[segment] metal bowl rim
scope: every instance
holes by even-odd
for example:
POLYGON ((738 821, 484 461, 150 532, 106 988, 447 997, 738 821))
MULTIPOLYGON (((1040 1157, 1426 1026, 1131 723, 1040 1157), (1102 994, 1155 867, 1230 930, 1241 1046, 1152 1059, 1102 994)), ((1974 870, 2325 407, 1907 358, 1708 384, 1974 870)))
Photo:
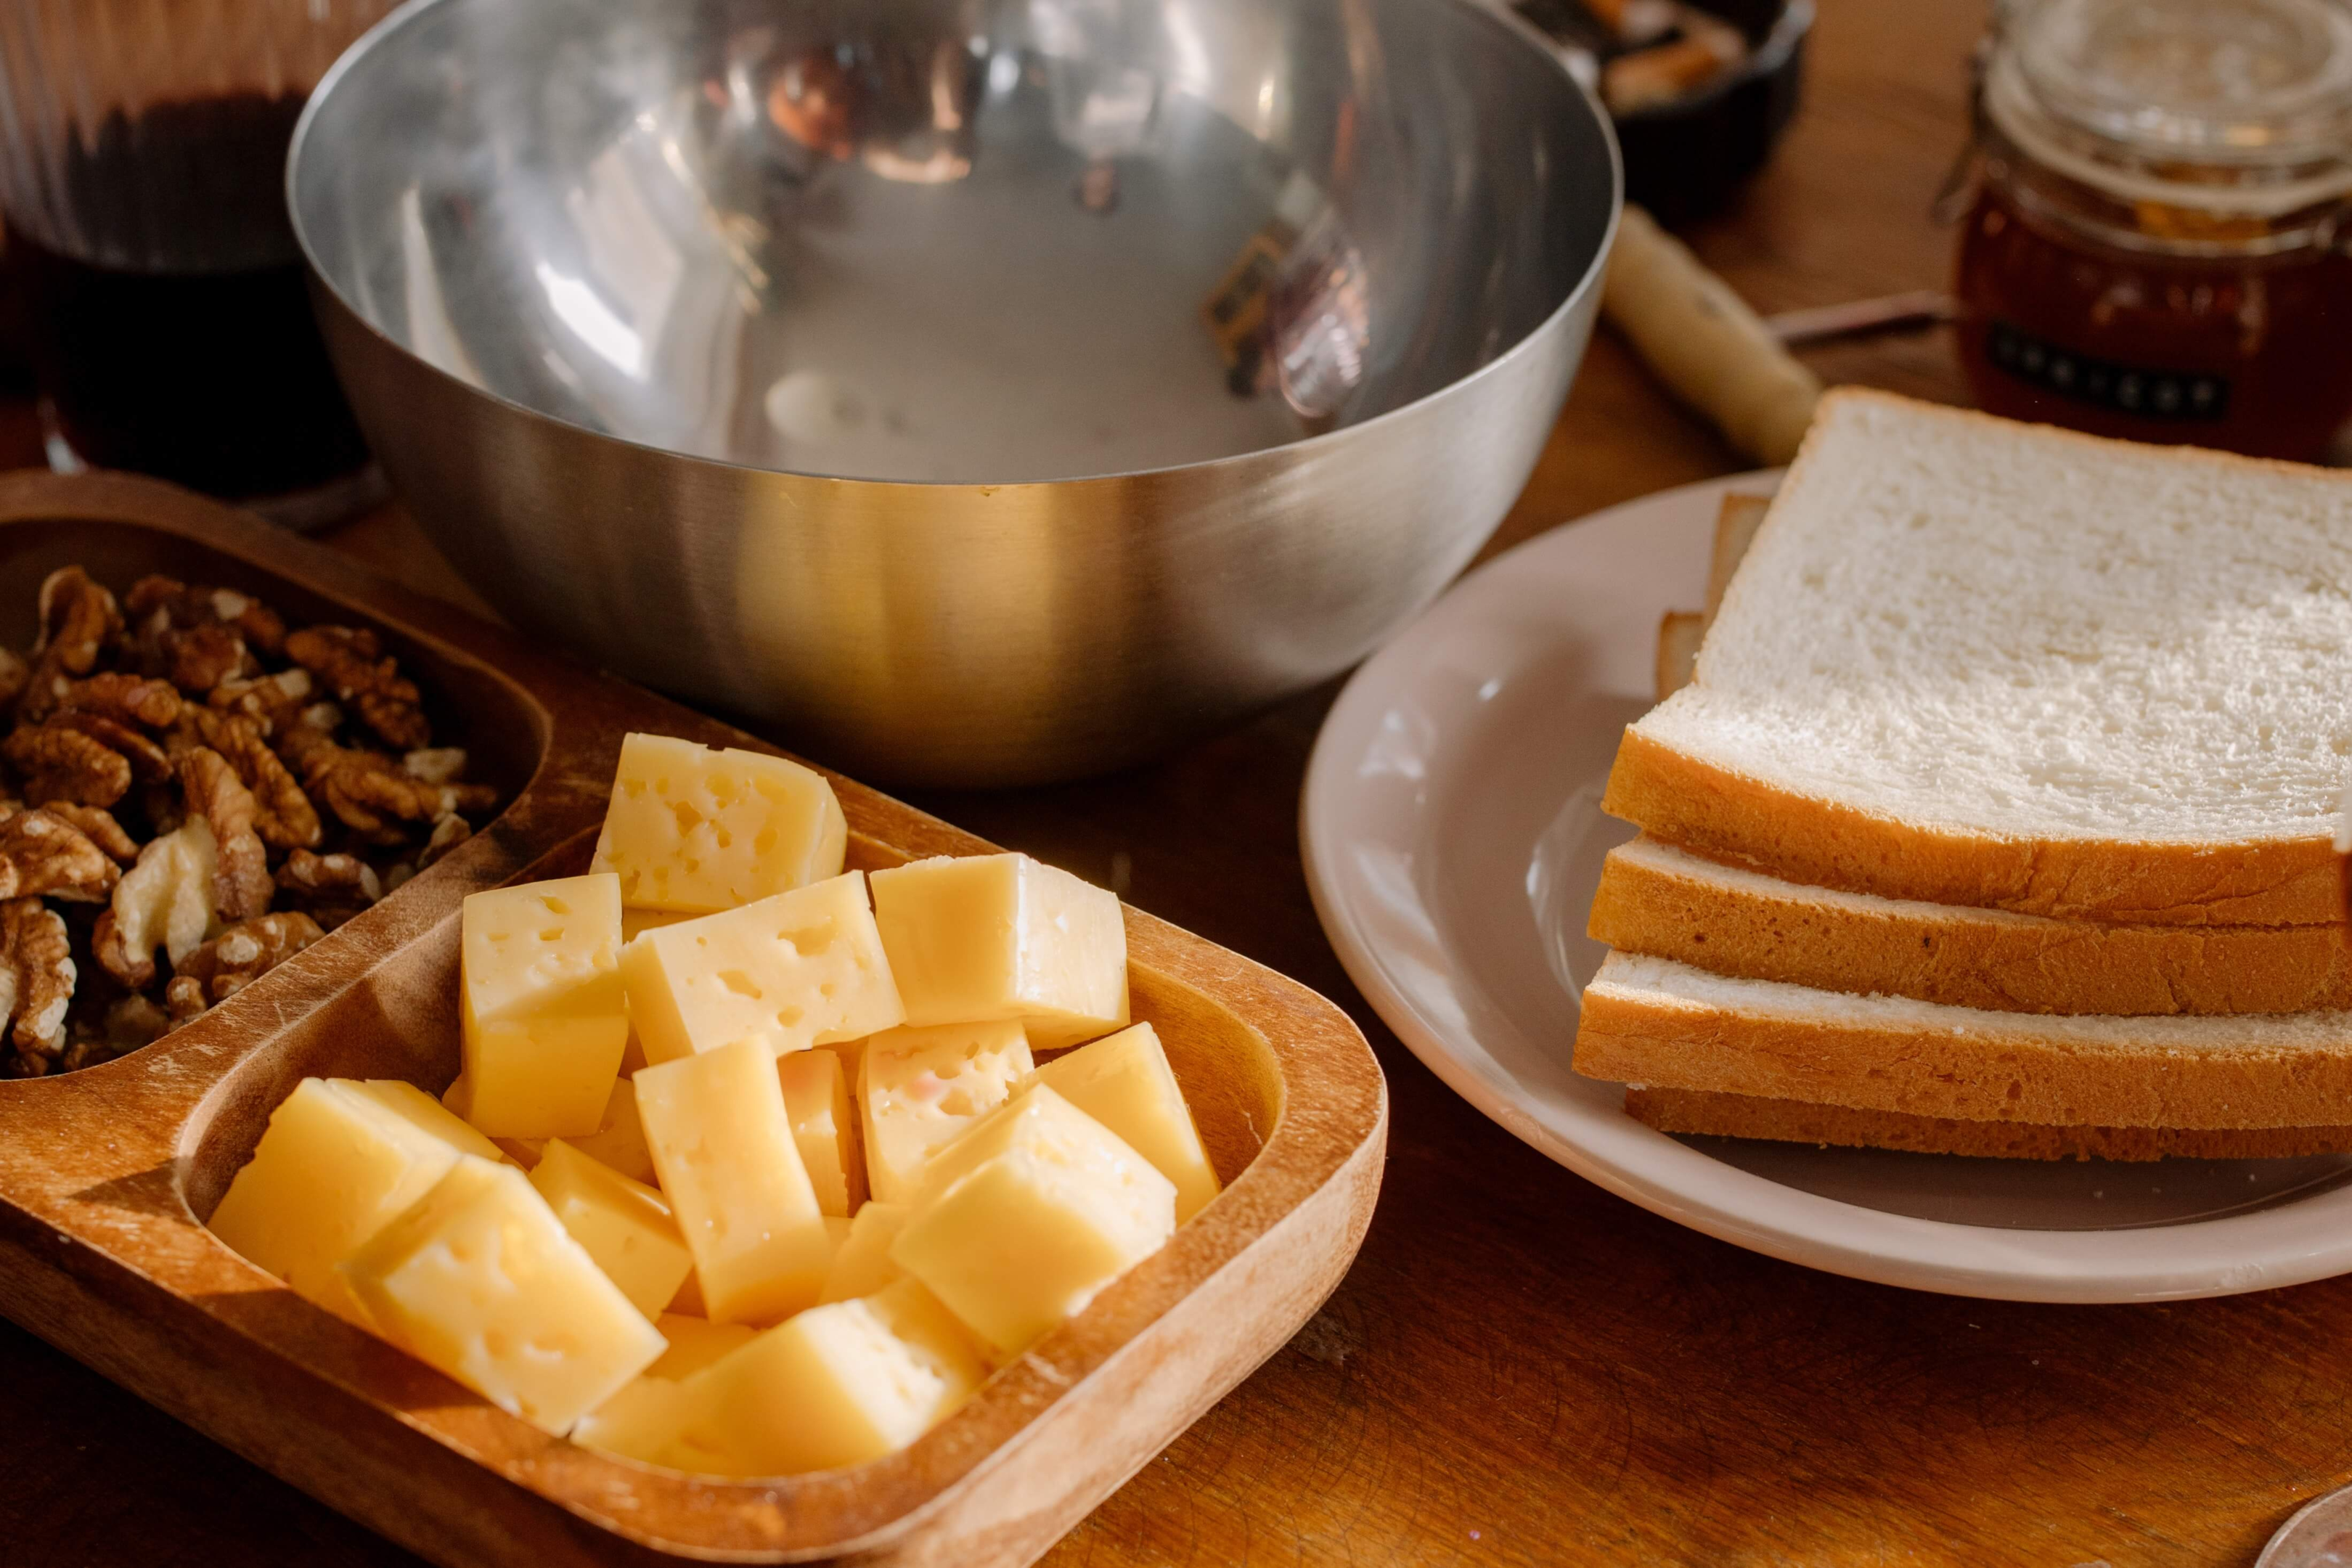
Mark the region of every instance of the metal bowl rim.
MULTIPOLYGON (((310 94, 290 138, 283 189, 290 225, 311 278, 368 333, 430 374, 509 410, 582 437, 704 468, 816 483, 931 490, 995 490, 1125 482, 1164 476, 1189 475, 1295 453, 1307 453, 1390 426, 1498 374, 1554 331, 1604 276, 1624 207, 1624 168, 1613 120, 1591 89, 1576 78, 1540 33, 1516 15, 1475 0, 1442 0, 1444 5, 1498 26, 1541 59, 1570 88, 1599 131, 1609 160, 1609 212, 1594 256, 1553 310, 1501 353, 1456 380, 1365 421, 1265 447, 1165 467, 1007 481, 895 479, 818 474, 697 455, 583 426, 454 375, 390 336, 349 298, 320 263, 309 237, 297 195, 298 180, 314 121, 340 82, 384 40, 427 12, 457 0, 405 0, 352 43, 333 63, 310 94)), ((1790 10, 1811 14, 1811 0, 1790 0, 1790 10)))

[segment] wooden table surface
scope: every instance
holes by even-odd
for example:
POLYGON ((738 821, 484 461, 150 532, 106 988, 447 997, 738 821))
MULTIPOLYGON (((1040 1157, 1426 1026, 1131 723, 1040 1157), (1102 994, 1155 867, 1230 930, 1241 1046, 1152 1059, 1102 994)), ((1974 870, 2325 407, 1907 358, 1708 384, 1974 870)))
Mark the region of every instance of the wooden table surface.
MULTIPOLYGON (((1160 765, 1089 784, 1002 795, 928 795, 918 802, 967 827, 1119 886, 1130 901, 1269 963, 1339 999, 1370 1035, 1393 1085, 1394 1128, 1384 1195, 1360 1262, 1303 1334, 1087 1521, 1046 1560, 1059 1568, 1137 1564, 1638 1563, 2245 1563, 2298 1501, 2352 1477, 2352 1279, 2233 1300, 2134 1309, 1979 1303, 1856 1283, 1769 1260, 1675 1226, 1570 1176, 1480 1117, 1403 1050, 1349 984, 1312 915, 1295 839, 1297 791, 1328 689, 1160 765)), ((1963 59, 1983 17, 1979 0, 1822 0, 1805 110, 1777 160, 1732 212, 1692 235, 1700 252, 1766 310, 1942 283, 1952 238, 1926 212, 1962 133, 1963 59)), ((7 1326, 0 1324, 0 1434, 15 1479, 0 1488, 0 1562, 20 1567, 414 1563, 413 1560, 7 1326)), ((1664 399, 1607 334, 1598 338, 1528 493, 1496 538, 1496 550, 1616 500, 1748 466, 1664 399)), ((1826 377, 1962 401, 1948 341, 1933 333, 1845 345, 1810 356, 1826 377)), ((402 514, 390 510, 343 530, 334 541, 419 584, 468 597, 402 514)), ((32 457, 22 405, 0 420, 0 466, 32 457)))

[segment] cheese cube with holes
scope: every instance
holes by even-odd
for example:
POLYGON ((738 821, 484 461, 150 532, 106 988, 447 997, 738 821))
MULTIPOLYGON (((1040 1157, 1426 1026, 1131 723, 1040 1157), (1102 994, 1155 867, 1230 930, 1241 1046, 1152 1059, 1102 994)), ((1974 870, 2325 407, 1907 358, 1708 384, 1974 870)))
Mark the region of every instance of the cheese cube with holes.
POLYGON ((903 1018, 898 993, 867 904, 864 877, 854 872, 725 912, 646 931, 625 950, 622 963, 631 1016, 647 1063, 656 1065, 749 1039, 761 1042, 774 1057, 892 1027, 903 1018))
POLYGON ((839 1056, 828 1049, 791 1053, 777 1059, 778 1072, 796 1143, 824 1215, 848 1219, 866 1200, 866 1184, 864 1165, 857 1146, 855 1111, 849 1079, 839 1056))
POLYGON ((1129 1023, 1126 941, 1117 896, 1022 854, 926 859, 871 874, 876 917, 911 1026, 1018 1018, 1033 1049, 1051 1049, 1106 1034, 1129 1023))
POLYGON ((663 1354, 667 1342, 569 1234, 521 1171, 467 1155, 425 1195, 341 1265, 342 1275, 384 1336, 509 1412, 560 1436, 663 1354))
POLYGON ((870 1190, 877 1199, 900 1203, 911 1196, 931 1155, 1004 1102, 1034 1065, 1023 1026, 1016 1019, 891 1031, 873 1036, 860 1056, 857 1095, 870 1190))
POLYGON ((889 1248, 892 1260, 922 1283, 1002 1356, 1011 1357, 1087 1305, 1104 1287, 1165 1244, 1174 1228, 1175 1186, 1118 1137, 1044 1085, 1031 1088, 932 1159, 912 1214, 889 1248))
POLYGON ((750 1039, 644 1068, 635 1079, 640 1118, 661 1183, 694 1261, 695 1276, 706 1316, 717 1322, 771 1323, 815 1301, 834 1245, 793 1138, 772 1055, 762 1041, 750 1039))
POLYGON ((847 826, 832 787, 821 774, 786 759, 742 750, 717 751, 680 739, 633 732, 624 741, 607 814, 591 868, 619 876, 625 902, 638 909, 708 912, 731 909, 840 875, 844 864, 847 826))
POLYGON ((1181 1225, 1216 1195, 1220 1185, 1198 1130, 1154 1028, 1142 1023, 1040 1065, 1029 1082, 1045 1084, 1114 1132, 1171 1180, 1176 1189, 1176 1220, 1181 1225))
POLYGON ((877 1201, 866 1202, 849 1223, 849 1229, 835 1254, 820 1292, 819 1302, 832 1302, 869 1295, 904 1277, 904 1270, 889 1259, 888 1251, 909 1212, 904 1205, 877 1201))
POLYGON ((620 901, 617 878, 602 872, 469 894, 463 905, 461 949, 463 1079, 467 1086, 467 1121, 488 1135, 520 1139, 592 1135, 601 1127, 629 1028, 620 973, 620 901))
POLYGON ((643 1315, 655 1318, 672 1300, 693 1265, 668 1204, 656 1189, 625 1177, 560 1139, 550 1141, 529 1179, 566 1229, 643 1315))
POLYGON ((967 1331, 919 1285, 906 1279, 873 1296, 816 1307, 764 1333, 690 1380, 686 1392, 692 1408, 683 1436, 683 1450, 703 1467, 736 1475, 786 1475, 858 1465, 902 1448, 964 1402, 987 1374, 986 1365, 967 1331))
POLYGON ((210 1228, 228 1246, 291 1286, 299 1295, 363 1327, 367 1315, 336 1271, 338 1266, 435 1185, 467 1153, 495 1161, 499 1153, 488 1139, 410 1084, 309 1078, 274 1110, 251 1160, 238 1171, 210 1219, 210 1228))

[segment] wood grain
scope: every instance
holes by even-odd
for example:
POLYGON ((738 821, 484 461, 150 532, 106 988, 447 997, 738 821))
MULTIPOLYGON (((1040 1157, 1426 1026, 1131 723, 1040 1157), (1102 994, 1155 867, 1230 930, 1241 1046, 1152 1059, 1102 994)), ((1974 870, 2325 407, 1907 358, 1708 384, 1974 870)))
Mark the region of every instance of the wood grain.
MULTIPOLYGON (((2352 1477, 2352 1280, 2175 1306, 2081 1308, 1972 1302, 1855 1283, 1765 1259, 1679 1228, 1580 1183, 1486 1121, 1403 1052, 1349 988, 1308 906, 1295 841, 1297 789, 1328 690, 1154 767, 1084 786, 1006 795, 927 796, 919 803, 978 832, 1122 886, 1129 900, 1339 998, 1372 1037, 1393 1091, 1390 1170, 1365 1249, 1338 1293, 1301 1335, 1101 1506, 1045 1560, 1055 1568, 1590 1563, 1696 1565, 1983 1563, 2243 1564, 2301 1500, 2352 1477)), ((1767 311, 1946 282, 1950 239, 1926 209, 1961 138, 1964 57, 1984 16, 1979 0, 1822 0, 1806 103, 1783 150, 1735 210, 1691 235, 1698 251, 1767 311)), ((383 1568, 403 1555, 42 1347, 0 1330, 0 1406, 18 1462, 0 1504, 6 1562, 39 1568, 127 1563, 383 1568)), ((1490 552, 1609 503, 1746 466, 1666 400, 1605 331, 1596 341, 1536 477, 1490 552)), ((1945 336, 1932 331, 1807 352, 1824 377, 1965 402, 1945 336)), ((387 512, 337 537, 429 591, 451 582, 405 519, 387 512)))

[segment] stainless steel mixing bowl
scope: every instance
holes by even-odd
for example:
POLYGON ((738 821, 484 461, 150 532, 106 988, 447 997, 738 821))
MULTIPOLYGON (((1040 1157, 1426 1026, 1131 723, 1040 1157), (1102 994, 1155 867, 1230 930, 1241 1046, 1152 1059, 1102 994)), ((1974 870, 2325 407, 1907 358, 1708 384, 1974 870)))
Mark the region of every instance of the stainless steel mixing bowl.
POLYGON ((1073 776, 1135 761, 1343 669, 1425 604, 1469 559, 1524 485, 1588 339, 1621 182, 1606 121, 1532 34, 1467 0, 415 0, 352 49, 317 90, 294 140, 289 196, 334 359, 383 467, 457 567, 510 618, 651 685, 760 721, 829 763, 902 783, 1011 784, 1073 776))

